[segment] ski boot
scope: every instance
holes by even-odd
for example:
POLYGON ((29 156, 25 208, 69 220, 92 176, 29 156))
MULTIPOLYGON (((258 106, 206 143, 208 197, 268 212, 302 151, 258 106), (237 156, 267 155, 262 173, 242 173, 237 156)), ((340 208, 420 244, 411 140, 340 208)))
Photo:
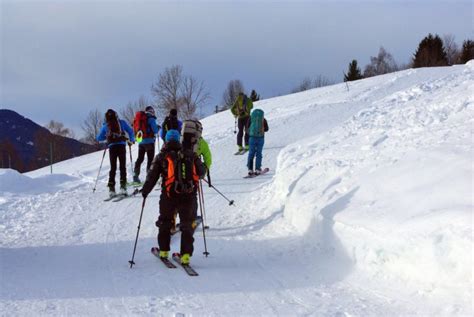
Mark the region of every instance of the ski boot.
POLYGON ((116 187, 112 185, 108 185, 109 191, 109 197, 112 198, 115 196, 116 196, 115 188, 116 187))
POLYGON ((160 250, 159 255, 160 258, 168 258, 169 256, 169 251, 164 251, 160 250))
POLYGON ((190 263, 190 259, 191 257, 189 253, 184 253, 186 254, 181 255, 180 260, 181 258, 181 264, 185 265, 189 265, 190 263))
POLYGON ((137 174, 133 176, 133 183, 141 183, 141 179, 140 181, 138 174, 137 174))

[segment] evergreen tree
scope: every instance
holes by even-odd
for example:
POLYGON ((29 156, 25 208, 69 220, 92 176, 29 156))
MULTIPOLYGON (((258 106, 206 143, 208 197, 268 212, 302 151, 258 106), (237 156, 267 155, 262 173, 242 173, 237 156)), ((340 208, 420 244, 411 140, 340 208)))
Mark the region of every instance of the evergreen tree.
POLYGON ((353 60, 349 65, 348 73, 346 74, 344 74, 344 81, 351 81, 358 80, 363 78, 361 71, 357 64, 357 60, 353 60))
POLYGON ((413 62, 413 68, 425 67, 447 66, 448 62, 447 55, 443 43, 442 39, 437 35, 433 36, 434 35, 430 34, 422 40, 419 45, 417 50, 414 55, 413 62))
POLYGON ((253 90, 252 89, 250 96, 250 100, 251 98, 252 102, 259 101, 260 99, 260 95, 255 92, 257 91, 253 90))
POLYGON ((463 42, 462 49, 459 59, 459 63, 464 64, 468 62, 469 60, 474 59, 474 41, 470 40, 466 40, 463 42))

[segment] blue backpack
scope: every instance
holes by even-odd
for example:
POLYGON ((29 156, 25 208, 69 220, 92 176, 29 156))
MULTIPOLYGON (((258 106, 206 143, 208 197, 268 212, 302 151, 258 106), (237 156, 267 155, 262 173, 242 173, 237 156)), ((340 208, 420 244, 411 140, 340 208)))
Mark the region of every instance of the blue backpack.
POLYGON ((259 109, 254 109, 251 115, 250 121, 249 136, 254 137, 263 137, 264 135, 264 114, 263 110, 259 109))

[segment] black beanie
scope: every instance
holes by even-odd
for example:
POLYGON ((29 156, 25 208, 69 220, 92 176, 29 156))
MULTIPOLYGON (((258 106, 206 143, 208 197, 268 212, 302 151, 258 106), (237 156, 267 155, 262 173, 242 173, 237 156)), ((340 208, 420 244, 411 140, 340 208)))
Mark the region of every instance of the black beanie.
POLYGON ((170 111, 170 115, 173 116, 177 116, 177 110, 175 109, 171 109, 170 111))

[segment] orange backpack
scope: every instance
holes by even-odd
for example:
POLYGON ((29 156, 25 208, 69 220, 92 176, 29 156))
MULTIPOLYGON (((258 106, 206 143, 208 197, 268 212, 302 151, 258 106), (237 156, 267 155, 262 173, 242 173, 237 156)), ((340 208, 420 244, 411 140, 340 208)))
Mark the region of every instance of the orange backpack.
POLYGON ((196 190, 199 179, 194 162, 194 153, 189 150, 182 150, 177 152, 173 151, 169 152, 165 157, 167 169, 167 173, 164 184, 168 197, 171 193, 180 194, 191 194, 196 190))

